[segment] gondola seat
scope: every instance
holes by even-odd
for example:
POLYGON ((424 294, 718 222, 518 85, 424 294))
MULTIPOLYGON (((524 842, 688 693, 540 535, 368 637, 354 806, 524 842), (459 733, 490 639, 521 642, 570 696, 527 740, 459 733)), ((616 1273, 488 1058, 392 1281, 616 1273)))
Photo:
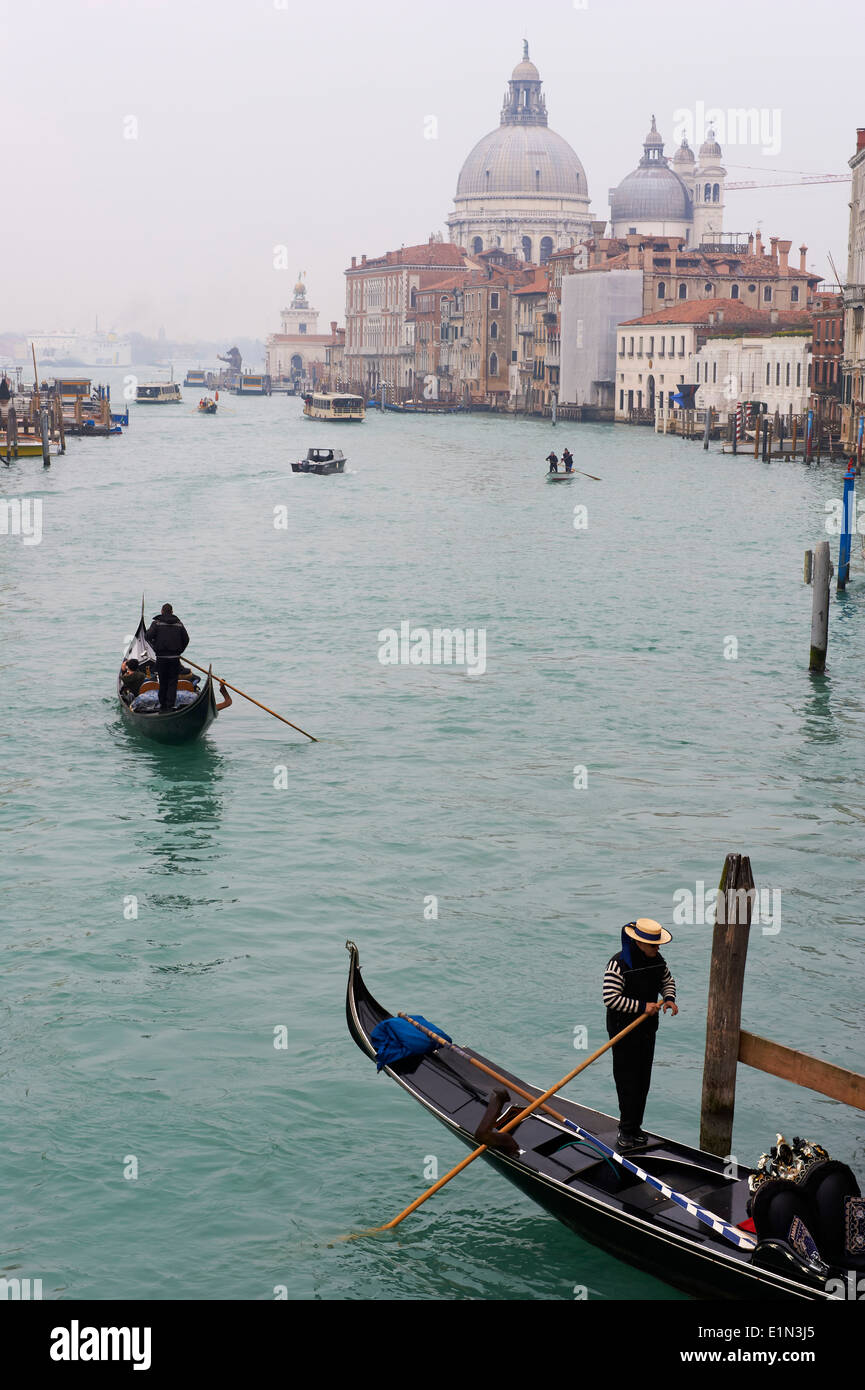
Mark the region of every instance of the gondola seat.
POLYGON ((828 1160, 815 1164, 798 1183, 810 1209, 810 1224, 822 1258, 832 1265, 840 1268, 860 1270, 865 1269, 865 1206, 856 1177, 848 1165, 836 1160, 828 1160))

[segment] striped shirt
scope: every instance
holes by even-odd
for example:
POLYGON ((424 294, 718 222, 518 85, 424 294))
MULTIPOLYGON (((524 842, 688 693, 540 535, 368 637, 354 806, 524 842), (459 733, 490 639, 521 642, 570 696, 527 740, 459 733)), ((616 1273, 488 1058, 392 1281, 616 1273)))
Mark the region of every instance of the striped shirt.
MULTIPOLYGON (((607 1008, 627 1014, 636 1015, 644 1012, 645 1005, 638 999, 629 997, 624 994, 624 977, 618 960, 614 957, 609 962, 606 968, 603 984, 603 1003, 607 1008)), ((666 966, 661 982, 660 991, 664 1001, 675 1002, 676 994, 675 980, 666 966)))

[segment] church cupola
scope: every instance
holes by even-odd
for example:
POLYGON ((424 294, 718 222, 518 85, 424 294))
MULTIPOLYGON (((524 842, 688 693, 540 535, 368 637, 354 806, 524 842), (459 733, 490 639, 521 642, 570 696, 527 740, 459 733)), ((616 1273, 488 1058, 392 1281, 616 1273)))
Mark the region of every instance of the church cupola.
POLYGON ((513 70, 501 114, 501 125, 547 125, 547 114, 545 100, 542 94, 539 71, 529 58, 529 49, 528 42, 524 41, 523 59, 513 70))

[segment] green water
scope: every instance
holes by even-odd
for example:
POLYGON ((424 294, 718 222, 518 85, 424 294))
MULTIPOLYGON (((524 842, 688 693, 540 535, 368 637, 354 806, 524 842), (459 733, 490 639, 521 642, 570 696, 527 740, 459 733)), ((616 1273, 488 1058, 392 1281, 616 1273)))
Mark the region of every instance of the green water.
MULTIPOLYGON (((758 885, 781 892, 781 930, 752 930, 742 1021, 752 1031, 861 1070, 865 588, 857 539, 851 588, 832 604, 828 677, 807 675, 811 592, 801 583, 802 552, 824 536, 824 501, 841 495, 840 467, 758 463, 630 427, 569 427, 486 417, 378 417, 334 433, 303 421, 296 399, 222 400, 217 418, 200 417, 191 390, 183 407, 138 408, 124 437, 76 443, 45 472, 34 458, 1 469, 5 496, 42 499, 42 543, 1 535, 3 950, 0 1055, 4 1120, 1 1273, 43 1279, 44 1298, 271 1299, 278 1288, 299 1299, 571 1299, 580 1285, 596 1298, 678 1298, 674 1291, 583 1243, 482 1165, 476 1165, 389 1238, 330 1245, 338 1234, 387 1220, 426 1186, 430 1158, 444 1172, 464 1150, 357 1051, 344 1026, 345 937, 357 940, 368 984, 388 1008, 417 1010, 531 1081, 549 1083, 575 1066, 574 1028, 586 1027, 590 1049, 606 1039, 599 983, 623 922, 642 914, 671 924, 676 891, 716 882, 727 851, 750 853, 758 885), (190 653, 320 738, 315 745, 238 698, 199 745, 172 750, 144 745, 120 725, 112 682, 144 593, 148 615, 170 600, 193 634, 190 653), (378 632, 401 624, 486 631, 486 672, 380 664, 378 632), (345 477, 293 476, 288 464, 312 443, 339 443, 350 457, 345 477), (599 481, 546 485, 543 456, 566 445, 599 481), (588 506, 588 526, 574 529, 574 506, 588 506)), ((679 984, 680 1016, 662 1023, 647 1124, 696 1143, 711 927, 676 925, 667 957, 679 984)), ((863 1170, 864 1117, 815 1094, 740 1068, 734 1151, 749 1163, 783 1131, 809 1134, 863 1170)), ((569 1093, 604 1111, 616 1108, 607 1058, 582 1075, 569 1093)))

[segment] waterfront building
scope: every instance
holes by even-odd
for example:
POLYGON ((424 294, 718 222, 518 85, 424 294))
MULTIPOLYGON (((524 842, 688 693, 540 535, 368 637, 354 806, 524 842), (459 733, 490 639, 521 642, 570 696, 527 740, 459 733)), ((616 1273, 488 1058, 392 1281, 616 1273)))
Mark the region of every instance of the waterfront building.
POLYGON ((561 320, 561 378, 560 401, 596 410, 601 418, 612 418, 616 377, 616 332, 618 323, 641 315, 643 296, 643 274, 639 268, 601 269, 593 274, 569 274, 562 279, 561 320))
POLYGON ((473 254, 497 248, 531 262, 545 264, 555 249, 580 242, 592 227, 586 173, 579 158, 567 141, 550 129, 539 71, 529 57, 526 43, 522 60, 513 70, 502 107, 499 126, 476 144, 464 162, 458 180, 453 213, 446 219, 451 240, 473 254))
POLYGON ((300 276, 294 288, 291 304, 282 310, 280 332, 269 335, 266 341, 266 372, 274 383, 296 386, 313 381, 323 368, 328 347, 332 346, 337 330, 335 321, 331 323, 331 334, 318 334, 319 311, 310 306, 304 281, 300 276))
POLYGON ((671 406, 672 398, 682 384, 697 385, 696 408, 713 407, 724 419, 739 401, 761 401, 769 411, 800 412, 808 402, 811 319, 806 311, 763 310, 725 299, 717 298, 667 308, 618 324, 615 420, 653 420, 659 401, 671 406))
POLYGON ((378 393, 383 385, 393 401, 413 395, 416 323, 408 318, 414 307, 418 292, 445 276, 466 269, 471 259, 457 246, 432 236, 426 244, 401 248, 372 259, 352 257, 352 264, 346 271, 346 329, 344 359, 344 373, 357 389, 368 395, 378 393))
POLYGON ((843 436, 847 447, 854 447, 858 438, 859 418, 865 411, 865 128, 858 128, 857 132, 856 151, 849 161, 852 173, 846 285, 843 290, 844 306, 844 337, 842 422, 843 436))
POLYGON ((844 299, 841 290, 824 289, 815 293, 811 310, 813 327, 811 367, 811 405, 820 418, 833 431, 841 427, 841 399, 844 347, 844 299))

